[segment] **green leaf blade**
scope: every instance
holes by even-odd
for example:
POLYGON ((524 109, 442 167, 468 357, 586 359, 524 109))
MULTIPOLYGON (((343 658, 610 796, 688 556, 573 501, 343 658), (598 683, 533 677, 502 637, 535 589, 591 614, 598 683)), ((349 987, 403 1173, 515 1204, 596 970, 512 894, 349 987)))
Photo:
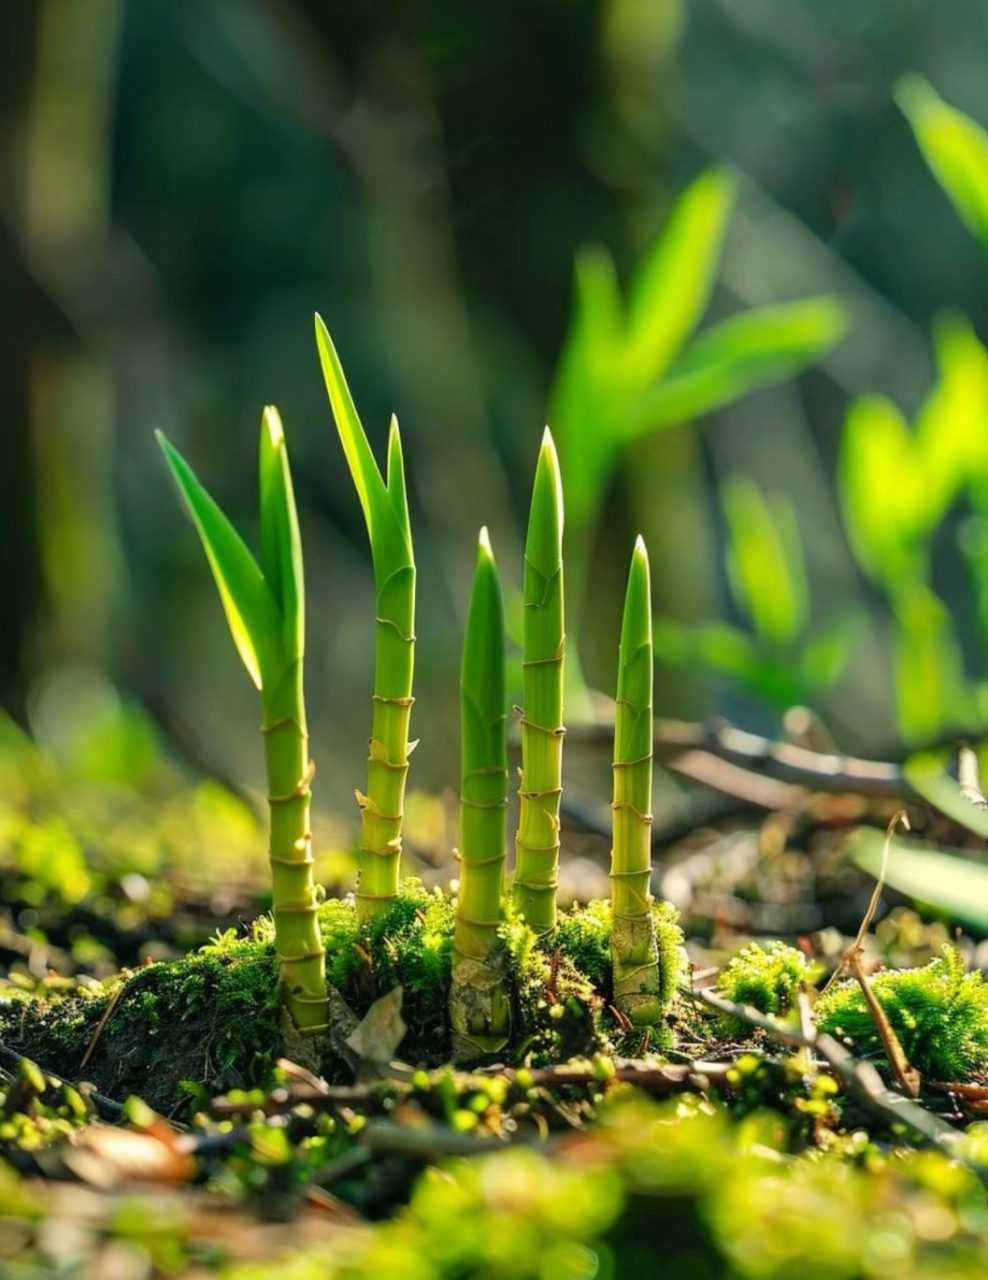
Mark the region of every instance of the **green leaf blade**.
POLYGON ((642 396, 627 422, 627 435, 634 437, 692 419, 733 402, 754 391, 786 380, 820 360, 840 341, 846 331, 846 317, 840 304, 833 298, 822 297, 745 312, 701 332, 681 358, 673 363, 660 383, 642 396))
POLYGON ((734 196, 734 180, 726 170, 712 168, 699 176, 678 201, 660 237, 642 263, 633 280, 629 297, 628 342, 625 358, 627 376, 642 388, 658 379, 696 327, 709 301, 734 196))
POLYGON ((159 431, 157 438, 198 531, 219 592, 233 640, 253 682, 258 689, 278 675, 284 665, 280 612, 261 570, 248 548, 218 505, 200 483, 180 453, 159 431))
MULTIPOLYGON (((381 473, 358 415, 335 347, 323 320, 317 315, 315 320, 317 344, 324 377, 339 435, 364 514, 370 539, 376 574, 379 584, 401 568, 414 564, 411 541, 407 525, 407 508, 403 527, 395 501, 381 473)), ((400 483, 396 474, 393 482, 401 487, 400 500, 404 508, 403 475, 400 483)))
POLYGON ((968 230, 988 246, 988 134, 968 116, 944 102, 928 82, 920 76, 908 76, 900 80, 895 90, 896 101, 909 122, 924 158, 968 230))
POLYGON ((283 426, 277 410, 269 405, 264 412, 261 429, 260 460, 260 500, 262 561, 265 578, 282 614, 282 635, 286 651, 292 658, 301 658, 304 652, 305 600, 301 538, 283 426))

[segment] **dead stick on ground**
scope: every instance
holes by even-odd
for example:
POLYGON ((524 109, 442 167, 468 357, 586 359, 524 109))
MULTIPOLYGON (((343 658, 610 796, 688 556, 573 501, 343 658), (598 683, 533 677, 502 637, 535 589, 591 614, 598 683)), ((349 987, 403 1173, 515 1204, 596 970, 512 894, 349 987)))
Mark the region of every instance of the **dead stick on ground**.
POLYGON ((875 915, 884 886, 891 844, 896 828, 900 825, 908 831, 910 826, 906 812, 900 809, 890 820, 886 832, 880 869, 868 907, 862 920, 855 940, 845 951, 840 962, 826 985, 826 991, 847 967, 860 986, 886 1053, 892 1071, 901 1089, 911 1098, 918 1098, 920 1091, 921 1079, 918 1071, 910 1065, 896 1033, 872 988, 864 966, 864 942, 875 915))
POLYGON ((93 1036, 88 1045, 80 1064, 80 1069, 85 1068, 89 1061, 101 1037, 103 1032, 123 993, 125 986, 125 979, 115 992, 102 1016, 93 1036))

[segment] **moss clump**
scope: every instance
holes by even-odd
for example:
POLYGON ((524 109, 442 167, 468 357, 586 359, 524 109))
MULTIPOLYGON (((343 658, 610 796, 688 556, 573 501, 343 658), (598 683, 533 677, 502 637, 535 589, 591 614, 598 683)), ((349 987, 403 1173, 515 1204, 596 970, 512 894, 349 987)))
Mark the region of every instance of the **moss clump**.
MULTIPOLYGON (((119 1098, 134 1092, 163 1112, 173 1113, 189 1093, 270 1086, 283 1035, 271 920, 263 917, 245 939, 230 931, 182 960, 157 964, 88 989, 61 982, 44 984, 32 994, 13 991, 0 997, 0 1039, 65 1078, 91 1078, 103 1092, 119 1098), (95 1045, 84 1068, 81 1064, 91 1043, 95 1045)), ((410 880, 383 916, 359 924, 354 899, 330 900, 321 906, 319 916, 330 982, 358 1019, 374 1002, 400 984, 403 991, 402 1016, 409 1029, 398 1051, 403 1061, 433 1067, 449 1060, 451 1048, 447 1011, 455 914, 454 903, 441 891, 410 880)), ((603 1051, 630 1053, 642 1048, 641 1031, 629 1038, 611 1010, 610 905, 600 902, 560 914, 558 930, 542 941, 510 910, 499 934, 512 1001, 512 1045, 505 1058, 543 1062, 603 1051)), ((682 969, 681 934, 671 907, 655 905, 665 1003, 671 1004, 682 969)), ((328 1046, 322 1068, 329 1078, 346 1076, 349 1067, 328 1046)), ((666 1047, 672 1038, 664 1027, 644 1047, 666 1047)))
POLYGON ((152 965, 94 988, 74 988, 70 995, 45 987, 32 997, 19 992, 0 999, 0 1039, 59 1075, 92 1079, 103 1092, 119 1098, 138 1093, 159 1110, 172 1111, 183 1094, 183 1081, 224 1088, 264 1084, 270 1079, 272 1050, 280 1039, 276 964, 273 949, 255 936, 238 940, 229 935, 181 960, 152 965), (81 1064, 90 1045, 94 1046, 84 1069, 81 1064))
MULTIPOLYGON (((560 948, 609 1004, 613 998, 613 976, 610 944, 612 923, 612 912, 610 901, 600 899, 560 914, 555 933, 540 945, 551 949, 560 948)), ((659 961, 660 987, 658 996, 665 1009, 670 1009, 684 971, 683 933, 677 923, 678 914, 673 906, 667 902, 655 901, 653 905, 659 961)))
MULTIPOLYGON (((871 988, 884 1009, 910 1063, 924 1075, 942 1081, 964 1080, 988 1066, 988 984, 980 971, 967 972, 961 953, 952 945, 944 945, 941 956, 922 968, 882 971, 869 979, 871 988)), ((819 1000, 815 1012, 819 1030, 850 1039, 858 1052, 882 1053, 882 1044, 859 984, 851 979, 835 987, 819 1000)))
MULTIPOLYGON (((762 944, 750 944, 734 955, 720 974, 716 990, 735 1004, 749 1005, 765 1015, 784 1016, 793 1007, 797 995, 804 985, 813 985, 822 972, 821 965, 808 960, 802 952, 778 940, 762 944)), ((737 1035, 746 1025, 733 1017, 721 1017, 719 1022, 726 1034, 737 1035)))
POLYGON ((439 888, 429 892, 417 880, 404 881, 401 893, 380 916, 359 924, 353 898, 331 900, 322 905, 320 919, 327 955, 327 978, 357 1015, 361 1017, 375 1000, 399 985, 403 988, 402 1016, 409 1029, 401 1053, 411 1061, 445 1060, 449 1056, 450 1038, 446 1015, 455 914, 452 902, 439 888))

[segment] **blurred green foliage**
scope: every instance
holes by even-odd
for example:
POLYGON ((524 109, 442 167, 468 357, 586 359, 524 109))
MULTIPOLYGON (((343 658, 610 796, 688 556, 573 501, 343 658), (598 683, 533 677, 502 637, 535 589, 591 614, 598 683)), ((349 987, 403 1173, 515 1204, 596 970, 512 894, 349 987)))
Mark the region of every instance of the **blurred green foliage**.
POLYGON ((794 504, 782 494, 763 495, 753 480, 739 475, 726 478, 720 492, 727 529, 726 564, 728 588, 736 611, 750 626, 751 634, 722 621, 691 629, 667 616, 656 620, 655 643, 659 659, 693 665, 725 676, 759 696, 780 713, 795 705, 809 703, 838 679, 850 655, 861 622, 852 616, 840 616, 811 630, 806 569, 794 504))
POLYGON ((791 377, 829 351, 844 331, 843 311, 835 298, 822 298, 743 313, 693 335, 709 304, 733 196, 733 183, 725 171, 713 169, 699 176, 677 201, 662 232, 635 269, 625 303, 612 257, 602 246, 585 249, 577 256, 572 321, 560 359, 549 414, 559 447, 567 504, 567 553, 577 617, 582 603, 594 537, 617 463, 630 444, 644 435, 691 421, 755 389, 791 377))

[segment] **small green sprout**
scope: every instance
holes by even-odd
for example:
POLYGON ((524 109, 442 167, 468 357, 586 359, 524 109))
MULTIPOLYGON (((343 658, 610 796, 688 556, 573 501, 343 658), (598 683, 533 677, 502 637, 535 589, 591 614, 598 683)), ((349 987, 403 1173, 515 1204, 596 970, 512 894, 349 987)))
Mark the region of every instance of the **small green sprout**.
POLYGON ((521 723, 522 767, 513 900, 521 916, 536 933, 548 933, 556 924, 556 895, 560 837, 561 770, 563 741, 563 695, 565 644, 562 547, 563 501, 558 459, 551 435, 546 427, 537 465, 525 549, 523 648, 523 713, 521 723))
POLYGON ((508 763, 507 750, 503 605, 499 577, 486 528, 481 531, 461 667, 461 734, 460 877, 455 928, 450 1011, 456 1057, 463 1059, 497 1051, 506 1044, 510 1027, 510 1007, 504 979, 504 949, 498 942, 506 856, 508 763))
POLYGON ((324 950, 318 926, 309 816, 311 779, 315 768, 309 757, 303 686, 305 610, 301 541, 283 428, 277 410, 268 406, 263 415, 260 449, 261 558, 259 564, 228 519, 200 483, 180 453, 158 432, 158 440, 195 523, 215 580, 235 645, 261 697, 270 812, 270 858, 272 871, 275 942, 289 1012, 298 1030, 312 1033, 326 1027, 327 1015, 324 950))
POLYGON ((645 1026, 662 1020, 661 978, 651 893, 651 816, 653 745, 653 693, 654 673, 649 562, 644 542, 639 536, 633 554, 623 614, 617 691, 613 770, 613 842, 610 873, 612 892, 613 920, 611 939, 615 1006, 634 1022, 645 1026))
POLYGON ((377 591, 376 626, 376 654, 372 730, 369 746, 367 794, 356 792, 362 819, 357 900, 360 919, 369 919, 386 911, 399 888, 405 787, 410 750, 409 725, 413 699, 415 588, 416 575, 410 528, 401 444, 397 421, 392 418, 388 447, 386 480, 381 474, 358 416, 335 347, 321 318, 316 316, 316 337, 322 368, 338 431, 367 523, 377 591))

